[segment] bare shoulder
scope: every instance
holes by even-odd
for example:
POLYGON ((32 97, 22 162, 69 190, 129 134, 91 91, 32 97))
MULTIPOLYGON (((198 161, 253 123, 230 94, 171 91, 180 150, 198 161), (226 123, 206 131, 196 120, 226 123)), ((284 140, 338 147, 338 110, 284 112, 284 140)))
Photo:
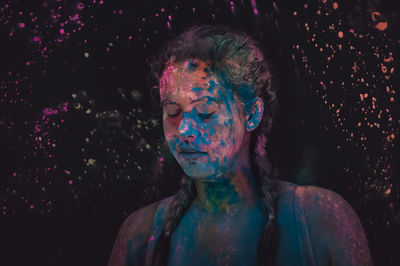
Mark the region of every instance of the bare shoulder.
POLYGON ((135 261, 141 260, 142 251, 144 251, 153 223, 153 219, 160 201, 159 201, 143 207, 135 211, 127 217, 121 226, 115 241, 108 265, 113 266, 126 265, 128 256, 129 258, 135 261))
POLYGON ((120 231, 122 234, 129 238, 140 235, 147 232, 151 230, 152 223, 157 207, 160 201, 156 202, 140 208, 129 215, 125 220, 121 226, 120 231))
POLYGON ((341 196, 333 191, 313 186, 304 186, 302 196, 303 204, 311 239, 313 245, 315 256, 320 265, 327 263, 330 265, 372 265, 372 261, 366 237, 358 216, 347 201, 341 196))

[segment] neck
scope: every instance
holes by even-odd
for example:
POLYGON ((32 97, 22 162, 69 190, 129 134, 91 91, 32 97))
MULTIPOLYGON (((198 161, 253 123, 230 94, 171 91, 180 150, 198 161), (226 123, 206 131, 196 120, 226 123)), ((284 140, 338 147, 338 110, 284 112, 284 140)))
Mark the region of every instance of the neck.
POLYGON ((227 173, 217 182, 212 182, 199 179, 195 181, 197 190, 197 196, 192 203, 209 213, 214 215, 219 214, 234 214, 239 210, 243 211, 252 209, 260 206, 260 201, 257 192, 254 180, 254 176, 251 167, 248 148, 243 150, 244 156, 237 156, 236 160, 233 162, 231 171, 227 173))

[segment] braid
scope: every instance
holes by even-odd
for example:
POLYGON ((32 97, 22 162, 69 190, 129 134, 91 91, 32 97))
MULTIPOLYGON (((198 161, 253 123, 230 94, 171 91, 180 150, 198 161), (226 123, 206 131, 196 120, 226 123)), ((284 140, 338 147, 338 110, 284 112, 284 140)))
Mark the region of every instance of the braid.
POLYGON ((190 205, 195 196, 194 182, 189 176, 183 175, 181 182, 181 188, 175 196, 167 213, 165 221, 163 225, 162 232, 159 239, 156 244, 153 259, 152 266, 158 266, 167 265, 168 261, 168 257, 170 242, 171 235, 178 225, 180 220, 187 209, 190 205))
POLYGON ((277 210, 276 204, 277 198, 276 183, 273 178, 273 170, 270 162, 266 154, 265 148, 267 140, 266 135, 269 127, 266 123, 266 119, 264 119, 263 124, 259 126, 258 132, 255 134, 256 140, 253 157, 253 165, 256 171, 256 181, 260 189, 259 192, 261 198, 261 202, 268 220, 263 230, 258 246, 258 265, 266 265, 271 266, 275 264, 275 257, 278 237, 277 236, 277 227, 276 216, 277 210))

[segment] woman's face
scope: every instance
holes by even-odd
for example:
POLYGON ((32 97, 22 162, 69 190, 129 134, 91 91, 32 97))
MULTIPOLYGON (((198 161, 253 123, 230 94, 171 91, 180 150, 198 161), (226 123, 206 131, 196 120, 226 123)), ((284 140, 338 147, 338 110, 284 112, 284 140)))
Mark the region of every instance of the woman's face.
POLYGON ((246 120, 239 102, 230 89, 226 89, 222 87, 214 74, 210 70, 205 62, 196 61, 177 63, 167 66, 160 80, 160 93, 163 112, 163 127, 166 140, 175 158, 188 176, 209 181, 216 181, 240 164, 240 158, 243 154, 244 145, 250 136, 245 127, 246 120))

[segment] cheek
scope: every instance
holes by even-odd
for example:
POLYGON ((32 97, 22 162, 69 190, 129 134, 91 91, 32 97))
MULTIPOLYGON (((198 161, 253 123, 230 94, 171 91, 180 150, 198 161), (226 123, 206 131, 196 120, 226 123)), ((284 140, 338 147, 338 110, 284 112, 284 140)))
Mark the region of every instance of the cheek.
POLYGON ((168 121, 163 120, 163 128, 165 139, 169 147, 173 154, 177 153, 176 152, 176 144, 177 146, 175 135, 176 137, 176 131, 173 125, 168 121))
POLYGON ((211 148, 212 152, 221 155, 230 153, 230 149, 234 146, 234 136, 232 130, 232 120, 228 118, 223 118, 219 117, 218 122, 211 126, 209 130, 208 129, 209 135, 209 140, 211 144, 211 148))
POLYGON ((167 140, 168 141, 175 138, 175 137, 177 133, 178 123, 179 125, 178 119, 170 119, 165 115, 163 118, 163 128, 165 137, 167 140))
POLYGON ((239 117, 237 116, 233 116, 228 113, 222 115, 218 118, 218 122, 214 129, 215 134, 211 137, 212 143, 212 148, 213 152, 221 156, 231 157, 231 155, 236 153, 244 134, 245 130, 239 117))
POLYGON ((218 122, 219 126, 217 130, 216 130, 218 134, 220 139, 224 139, 227 141, 232 141, 232 139, 235 135, 235 128, 236 122, 235 117, 234 117, 228 112, 224 112, 219 118, 218 122))

